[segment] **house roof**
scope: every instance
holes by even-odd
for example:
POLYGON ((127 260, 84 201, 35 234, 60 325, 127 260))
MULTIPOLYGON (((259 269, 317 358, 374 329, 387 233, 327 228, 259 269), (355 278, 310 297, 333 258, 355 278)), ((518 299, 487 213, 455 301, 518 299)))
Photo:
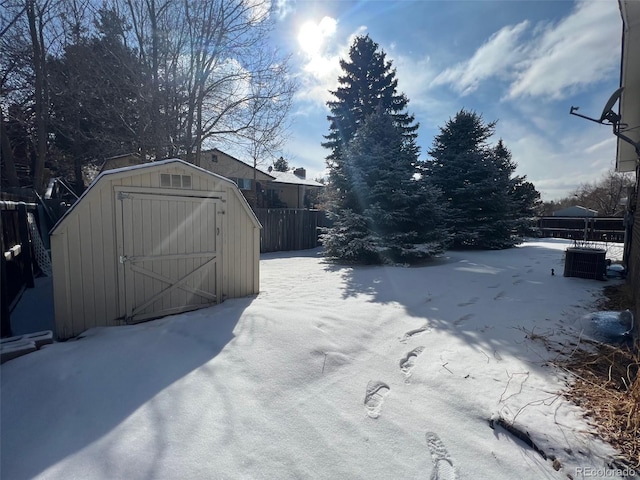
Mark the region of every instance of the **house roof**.
MULTIPOLYGON (((201 153, 209 153, 216 152, 225 156, 232 160, 250 168, 254 168, 253 165, 236 158, 233 156, 217 148, 212 148, 214 149, 204 151, 201 153)), ((273 172, 269 173, 262 170, 256 167, 256 170, 262 174, 273 178, 273 172)))
POLYGON ((291 171, 283 172, 273 171, 269 174, 275 178, 274 183, 278 183, 300 185, 318 187, 324 187, 324 185, 314 180, 306 179, 300 177, 296 175, 291 171))
POLYGON ((558 210, 553 212, 553 216, 574 217, 593 217, 597 216, 598 212, 594 210, 581 206, 573 206, 558 210))

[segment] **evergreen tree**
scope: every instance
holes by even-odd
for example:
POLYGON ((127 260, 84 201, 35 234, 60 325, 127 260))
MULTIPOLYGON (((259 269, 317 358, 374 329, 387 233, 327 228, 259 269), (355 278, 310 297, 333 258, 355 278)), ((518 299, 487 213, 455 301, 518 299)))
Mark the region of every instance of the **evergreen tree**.
POLYGON ((273 169, 278 172, 286 172, 290 169, 288 161, 281 156, 278 159, 273 162, 273 169))
POLYGON ((517 243, 516 235, 519 216, 513 194, 513 183, 511 178, 516 166, 511 158, 511 154, 501 140, 494 148, 487 142, 495 130, 495 122, 485 123, 480 115, 462 109, 440 129, 440 134, 435 137, 433 146, 429 153, 433 160, 428 162, 427 173, 432 182, 441 189, 449 209, 447 225, 453 236, 453 247, 458 248, 485 248, 494 249, 511 247, 517 243))
POLYGON ((352 261, 377 262, 389 259, 406 261, 429 256, 442 250, 445 236, 440 227, 441 210, 435 203, 437 191, 429 188, 426 182, 417 181, 418 148, 415 142, 418 126, 413 115, 406 112, 408 101, 405 95, 397 93, 397 80, 391 63, 368 35, 357 37, 351 47, 348 59, 339 62, 344 73, 339 77, 339 87, 332 93, 336 99, 328 102, 330 129, 323 146, 331 150, 326 160, 329 171, 327 194, 330 214, 335 226, 326 232, 324 239, 327 255, 352 261), (422 251, 414 245, 426 243, 422 251), (416 221, 424 213, 420 224, 416 221))
POLYGON ((98 35, 91 38, 79 37, 76 43, 66 45, 62 57, 50 59, 48 66, 51 91, 51 127, 54 134, 54 145, 60 153, 72 159, 77 193, 81 193, 84 188, 82 166, 90 162, 100 162, 110 156, 138 151, 139 144, 136 135, 140 114, 139 88, 143 76, 134 51, 127 48, 123 40, 124 22, 113 10, 100 10, 96 25, 98 35))
POLYGON ((369 115, 357 131, 343 152, 344 174, 341 178, 340 194, 335 198, 330 213, 335 225, 326 231, 322 238, 326 255, 342 260, 366 263, 379 263, 387 261, 411 262, 443 252, 448 237, 442 227, 444 212, 439 200, 439 191, 417 177, 417 148, 414 140, 403 135, 402 129, 394 123, 393 116, 379 109, 376 113, 369 115))
POLYGON ((332 114, 327 117, 330 123, 330 132, 322 145, 332 151, 326 159, 330 170, 330 179, 342 175, 342 152, 355 133, 362 125, 366 117, 372 114, 380 107, 392 117, 394 125, 401 129, 403 135, 409 139, 416 139, 418 126, 413 115, 406 113, 408 100, 404 94, 397 93, 397 79, 391 62, 386 60, 386 55, 370 37, 366 36, 357 36, 349 50, 349 59, 339 61, 344 74, 338 78, 339 84, 337 89, 331 92, 336 99, 327 103, 332 114))
POLYGON ((512 181, 512 185, 511 196, 515 206, 516 216, 516 234, 520 236, 531 236, 535 234, 536 228, 536 217, 539 216, 542 210, 542 203, 540 194, 531 182, 526 181, 526 176, 516 176, 512 181))

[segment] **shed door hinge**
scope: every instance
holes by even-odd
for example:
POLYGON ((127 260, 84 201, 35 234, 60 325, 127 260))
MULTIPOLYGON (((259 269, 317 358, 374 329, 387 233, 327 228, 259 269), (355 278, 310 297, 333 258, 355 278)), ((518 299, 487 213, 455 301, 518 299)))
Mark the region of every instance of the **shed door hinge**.
POLYGON ((131 198, 131 194, 127 192, 119 191, 117 194, 117 198, 118 200, 122 200, 131 198))

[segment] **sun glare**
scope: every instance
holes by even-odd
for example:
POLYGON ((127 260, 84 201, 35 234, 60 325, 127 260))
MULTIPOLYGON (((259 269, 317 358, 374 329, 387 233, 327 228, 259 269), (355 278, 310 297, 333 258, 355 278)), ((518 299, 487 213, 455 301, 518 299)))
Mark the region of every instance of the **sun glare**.
POLYGON ((311 21, 304 23, 299 30, 298 39, 299 44, 303 51, 309 55, 314 56, 320 53, 326 38, 334 34, 336 30, 337 22, 335 19, 328 17, 323 17, 321 21, 318 23, 311 21))

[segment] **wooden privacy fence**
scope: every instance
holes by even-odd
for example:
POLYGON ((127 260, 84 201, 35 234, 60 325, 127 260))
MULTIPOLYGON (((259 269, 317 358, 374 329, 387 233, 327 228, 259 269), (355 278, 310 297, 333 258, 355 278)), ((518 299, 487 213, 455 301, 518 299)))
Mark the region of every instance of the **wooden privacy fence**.
POLYGON ((255 213, 263 227, 261 233, 261 253, 267 252, 310 249, 319 246, 318 236, 320 227, 329 226, 324 211, 303 209, 256 209, 255 213))
POLYGON ((36 204, 32 203, 5 201, 0 201, 0 243, 2 256, 0 260, 1 266, 0 305, 1 317, 0 322, 1 328, 0 337, 11 336, 10 313, 25 288, 34 288, 33 260, 29 232, 28 213, 36 212, 36 204))
POLYGON ((624 242, 625 229, 622 217, 588 217, 584 218, 576 217, 542 217, 538 219, 538 228, 541 236, 579 240, 594 241, 603 241, 620 243, 624 242))

